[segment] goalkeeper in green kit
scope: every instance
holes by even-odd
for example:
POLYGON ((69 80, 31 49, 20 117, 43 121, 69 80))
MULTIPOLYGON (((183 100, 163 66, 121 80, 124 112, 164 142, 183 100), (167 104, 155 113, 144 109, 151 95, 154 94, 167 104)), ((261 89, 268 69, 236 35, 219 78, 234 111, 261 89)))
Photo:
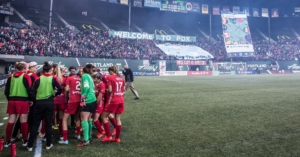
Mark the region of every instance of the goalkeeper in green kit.
POLYGON ((95 113, 96 105, 96 100, 94 84, 93 80, 90 75, 91 74, 94 67, 92 64, 87 64, 83 69, 83 74, 81 78, 81 102, 80 107, 81 105, 81 111, 80 115, 82 123, 81 121, 81 123, 84 135, 84 140, 79 144, 76 146, 81 147, 86 146, 90 144, 91 140, 92 124, 91 117, 92 113, 95 113))

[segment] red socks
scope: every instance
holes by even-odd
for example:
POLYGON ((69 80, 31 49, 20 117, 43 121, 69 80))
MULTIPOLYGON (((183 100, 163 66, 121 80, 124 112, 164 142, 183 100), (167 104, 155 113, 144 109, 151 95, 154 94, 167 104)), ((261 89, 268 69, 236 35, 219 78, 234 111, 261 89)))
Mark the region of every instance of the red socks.
POLYGON ((11 141, 11 136, 14 125, 14 123, 8 123, 6 127, 6 141, 11 141))
POLYGON ((23 141, 28 140, 28 124, 26 121, 25 123, 21 123, 21 131, 23 139, 23 141))
POLYGON ((77 127, 76 128, 76 132, 77 136, 80 136, 81 134, 81 126, 77 127))
POLYGON ((102 133, 103 129, 102 131, 101 122, 100 124, 99 120, 96 120, 94 123, 99 133, 102 133))
POLYGON ((68 131, 67 130, 63 130, 62 132, 63 138, 64 141, 68 140, 68 131))
POLYGON ((117 126, 115 118, 109 118, 109 120, 112 124, 114 128, 117 126))
POLYGON ((116 134, 115 139, 120 139, 120 135, 122 127, 122 125, 117 125, 116 128, 116 134))
POLYGON ((104 127, 106 134, 107 137, 111 137, 110 126, 111 125, 107 122, 103 124, 104 126, 104 127))

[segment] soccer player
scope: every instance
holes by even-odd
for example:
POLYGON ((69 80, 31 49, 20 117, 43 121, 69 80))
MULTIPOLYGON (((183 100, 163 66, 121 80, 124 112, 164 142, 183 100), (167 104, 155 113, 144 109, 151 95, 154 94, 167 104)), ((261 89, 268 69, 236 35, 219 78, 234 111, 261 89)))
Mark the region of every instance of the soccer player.
POLYGON ((94 66, 91 64, 87 64, 83 69, 83 74, 81 78, 81 87, 80 85, 81 91, 81 105, 80 103, 81 109, 80 115, 81 119, 81 125, 83 129, 84 137, 84 139, 81 143, 76 146, 80 147, 90 145, 92 126, 92 122, 90 121, 92 113, 96 112, 95 111, 96 105, 96 99, 94 85, 93 80, 90 75, 92 73, 94 66))
POLYGON ((104 128, 106 133, 106 137, 101 140, 101 142, 109 142, 114 141, 112 142, 120 143, 120 137, 121 129, 122 127, 120 117, 121 119, 121 115, 124 111, 124 98, 125 82, 118 72, 117 68, 114 66, 108 68, 108 70, 111 76, 108 77, 108 91, 110 94, 109 100, 108 101, 101 116, 104 124, 104 128), (116 114, 116 119, 117 123, 116 130, 116 134, 115 139, 112 139, 110 131, 110 126, 108 122, 108 118, 109 114, 116 114))
POLYGON ((36 137, 37 131, 41 121, 43 117, 45 118, 46 134, 46 148, 47 150, 52 148, 53 147, 52 140, 52 121, 54 113, 54 97, 60 95, 62 90, 62 88, 58 80, 55 76, 51 75, 53 74, 53 69, 51 65, 47 62, 45 62, 43 66, 43 73, 40 77, 40 78, 36 80, 33 86, 33 90, 35 95, 36 95, 36 105, 33 111, 33 125, 30 134, 30 136, 27 147, 28 151, 32 151, 33 147, 33 143, 36 137), (57 90, 55 93, 55 89, 57 90))
MULTIPOLYGON (((29 70, 27 71, 27 75, 29 75, 31 79, 32 85, 38 77, 36 74, 37 70, 38 67, 36 62, 31 62, 27 65, 29 66, 29 70)), ((20 116, 19 115, 18 119, 15 124, 12 135, 12 142, 16 140, 17 140, 18 129, 19 130, 21 126, 20 120, 20 116)), ((33 100, 33 104, 31 107, 30 105, 28 116, 27 122, 28 124, 28 130, 30 130, 32 125, 32 116, 33 116, 32 112, 34 107, 34 101, 33 100)))
POLYGON ((59 144, 63 144, 67 145, 68 143, 68 132, 67 121, 69 117, 71 114, 75 114, 76 128, 77 139, 80 139, 80 134, 81 126, 80 128, 79 110, 81 98, 80 89, 80 85, 81 79, 79 75, 76 75, 76 69, 73 65, 69 68, 70 74, 66 81, 65 94, 65 95, 69 95, 69 98, 67 106, 64 112, 62 123, 63 134, 63 139, 59 141, 59 144))
POLYGON ((97 138, 101 138, 105 133, 103 129, 102 130, 102 125, 101 120, 102 122, 101 118, 99 121, 99 118, 101 115, 103 111, 104 107, 104 95, 106 90, 105 85, 102 81, 102 75, 99 73, 95 75, 93 75, 95 89, 97 101, 97 105, 95 114, 93 120, 94 118, 94 123, 96 127, 98 132, 97 137, 97 138))
MULTIPOLYGON (((110 95, 111 94, 107 91, 108 89, 108 81, 107 83, 109 75, 110 74, 102 73, 102 81, 105 85, 106 90, 104 96, 105 98, 104 99, 105 103, 104 101, 104 106, 106 105, 109 99, 110 95)), ((117 126, 115 118, 113 114, 109 114, 109 117, 108 115, 109 120, 113 126, 114 129, 113 130, 112 135, 115 135, 116 133, 116 124, 117 126)), ((102 70, 99 71, 102 72, 102 70)))
POLYGON ((31 81, 30 77, 26 74, 25 73, 27 69, 27 64, 23 62, 22 63, 18 62, 17 62, 15 66, 15 70, 16 70, 8 79, 5 88, 5 95, 8 101, 7 110, 7 112, 9 115, 8 123, 6 127, 6 138, 5 147, 9 147, 11 144, 11 135, 13 128, 17 115, 20 115, 21 131, 21 132, 23 136, 23 142, 22 146, 27 146, 28 142, 27 140, 28 134, 28 125, 27 121, 29 109, 29 106, 32 105, 32 101, 34 97, 34 96, 30 87, 31 87, 31 81))

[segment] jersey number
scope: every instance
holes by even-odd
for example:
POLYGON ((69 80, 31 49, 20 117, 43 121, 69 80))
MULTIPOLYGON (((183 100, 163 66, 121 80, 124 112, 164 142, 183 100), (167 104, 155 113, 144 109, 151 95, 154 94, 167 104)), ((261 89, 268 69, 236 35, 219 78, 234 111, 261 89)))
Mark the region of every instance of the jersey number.
POLYGON ((79 91, 80 91, 80 81, 76 81, 76 90, 79 91))
POLYGON ((123 82, 116 82, 116 92, 119 93, 122 87, 123 82))

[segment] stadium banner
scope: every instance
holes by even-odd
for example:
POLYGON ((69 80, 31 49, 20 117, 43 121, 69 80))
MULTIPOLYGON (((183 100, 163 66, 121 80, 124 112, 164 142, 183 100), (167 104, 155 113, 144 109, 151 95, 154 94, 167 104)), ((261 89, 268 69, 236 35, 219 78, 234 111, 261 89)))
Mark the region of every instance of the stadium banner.
POLYGON ((259 12, 258 8, 254 8, 252 9, 253 11, 253 17, 259 17, 259 12))
POLYGON ((186 2, 185 7, 188 12, 196 12, 200 13, 200 4, 198 3, 190 2, 186 2))
POLYGON ((161 6, 160 10, 162 11, 166 11, 177 12, 187 13, 187 12, 184 0, 161 0, 161 6))
POLYGON ((156 44, 156 46, 162 50, 165 54, 169 55, 176 56, 177 59, 184 60, 184 59, 189 60, 193 60, 208 59, 215 58, 211 54, 199 47, 192 45, 182 45, 172 44, 166 43, 168 44, 156 44))
POLYGON ((251 35, 250 30, 248 24, 247 15, 245 14, 237 14, 223 13, 222 11, 221 18, 222 16, 223 32, 223 36, 226 50, 229 57, 245 57, 254 56, 254 49, 252 43, 251 35))
POLYGON ((249 7, 243 7, 243 11, 247 16, 251 16, 250 15, 249 7))
POLYGON ((186 66, 191 66, 200 65, 198 66, 202 65, 206 65, 206 61, 200 60, 176 60, 176 65, 179 66, 183 65, 186 66))
POLYGON ((268 8, 262 8, 262 17, 269 17, 268 8))
POLYGON ((160 60, 159 63, 159 68, 160 72, 165 72, 166 70, 166 61, 164 60, 160 60))
POLYGON ((118 1, 116 0, 108 0, 108 2, 114 3, 118 3, 118 1))
POLYGON ((166 71, 164 72, 160 72, 160 76, 187 76, 187 73, 189 72, 185 71, 166 71))
POLYGON ((252 74, 256 74, 257 72, 253 70, 254 71, 236 71, 235 74, 240 75, 245 75, 252 74))
POLYGON ((142 7, 142 0, 134 0, 133 2, 133 6, 138 7, 142 7))
POLYGON ((230 10, 229 6, 223 6, 223 10, 221 11, 227 12, 225 11, 230 11, 230 10))
POLYGON ((161 0, 145 0, 144 2, 144 6, 147 7, 161 8, 161 0))
POLYGON ((133 75, 136 76, 159 76, 159 72, 133 72, 133 75))
POLYGON ((120 4, 123 4, 128 5, 128 0, 120 0, 120 4))
POLYGON ((187 74, 189 76, 212 76, 212 71, 188 71, 187 74))
POLYGON ((271 62, 262 62, 256 61, 258 62, 247 62, 246 67, 247 65, 247 69, 251 71, 252 70, 256 70, 258 68, 260 70, 267 70, 270 63, 271 62))
POLYGON ((209 8, 208 4, 202 4, 202 14, 208 14, 209 12, 209 8))
POLYGON ((124 38, 131 39, 142 39, 153 40, 154 38, 154 34, 143 33, 133 32, 117 31, 109 30, 109 36, 114 37, 124 38))
POLYGON ((5 87, 5 85, 7 81, 7 79, 9 75, 1 75, 0 78, 0 89, 4 87, 5 87))
POLYGON ((294 10, 294 12, 300 12, 300 7, 295 7, 294 10))
POLYGON ((240 7, 238 6, 233 6, 233 13, 236 13, 240 12, 240 7))
POLYGON ((213 15, 220 15, 220 7, 218 6, 213 6, 213 15))
POLYGON ((272 10, 271 8, 271 17, 279 17, 279 12, 277 8, 273 8, 272 10))
POLYGON ((89 63, 92 64, 98 68, 101 68, 104 72, 108 70, 109 67, 115 65, 118 69, 120 72, 124 66, 127 65, 130 67, 133 72, 145 72, 145 75, 156 74, 154 75, 159 75, 159 66, 158 62, 155 64, 150 64, 150 60, 137 60, 117 59, 111 59, 91 58, 73 58, 53 57, 47 57, 29 56, 25 56, 24 61, 29 62, 34 61, 38 63, 38 68, 40 71, 42 67, 44 62, 47 61, 51 64, 56 63, 63 67, 65 67, 76 66, 74 67, 84 66, 89 63))
POLYGON ((194 36, 187 36, 171 35, 155 35, 156 40, 165 41, 169 41, 184 42, 196 42, 196 37, 194 36))

